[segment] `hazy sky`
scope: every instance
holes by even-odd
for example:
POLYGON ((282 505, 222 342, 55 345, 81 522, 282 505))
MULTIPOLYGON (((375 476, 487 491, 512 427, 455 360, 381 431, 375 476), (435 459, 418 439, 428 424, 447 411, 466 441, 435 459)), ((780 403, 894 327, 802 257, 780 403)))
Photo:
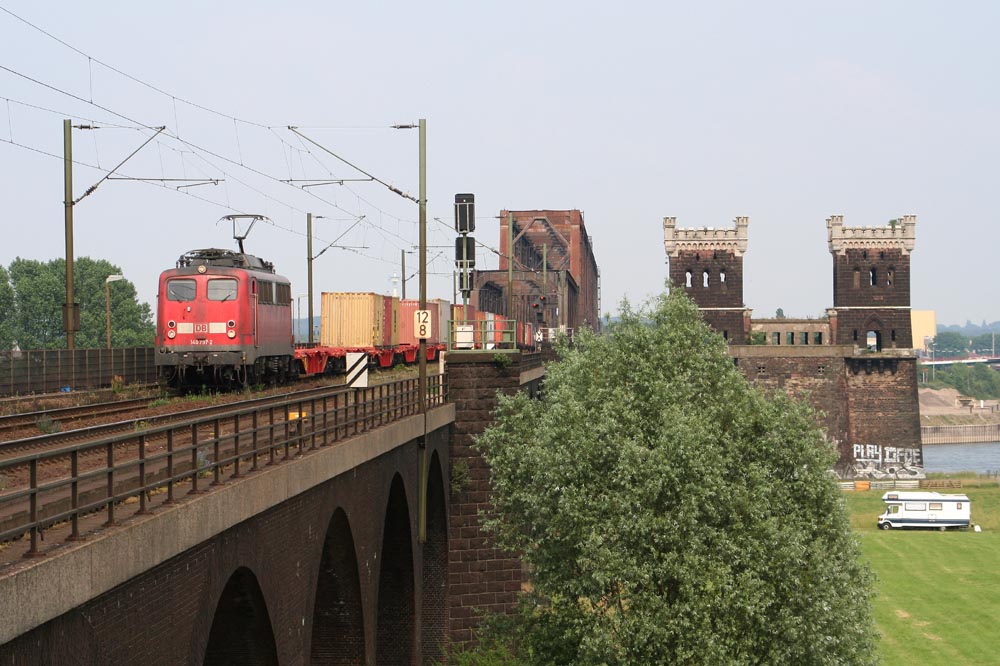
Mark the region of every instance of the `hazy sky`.
MULTIPOLYGON (((225 182, 174 189, 181 183, 108 180, 75 207, 76 255, 103 258, 121 266, 144 300, 154 303, 157 275, 192 247, 234 247, 229 226, 218 218, 232 212, 266 213, 274 223, 253 228, 246 249, 273 261, 294 282, 293 295, 305 292, 305 213, 315 213, 316 252, 332 240, 353 249, 332 248, 316 260, 316 291, 390 291, 402 250, 417 243, 417 206, 373 182, 353 182, 302 189, 280 180, 361 177, 350 168, 288 130, 288 125, 407 193, 417 194, 417 132, 386 128, 427 118, 431 272, 429 297, 452 297, 453 194, 476 193, 479 241, 497 248, 500 209, 583 209, 601 272, 602 311, 614 311, 623 295, 636 302, 661 290, 666 271, 661 218, 676 215, 679 226, 729 226, 736 215, 750 216, 744 299, 757 316, 822 314, 832 303, 832 262, 826 246, 825 217, 842 213, 848 226, 880 225, 905 213, 918 215, 912 284, 912 307, 937 310, 939 324, 1000 319, 996 296, 998 151, 1000 147, 999 4, 992 2, 538 2, 59 2, 0 0, 0 131, 0 167, 3 173, 0 264, 21 257, 45 260, 63 256, 62 118, 98 123, 100 131, 73 130, 76 198, 154 133, 143 126, 168 128, 118 170, 123 177, 220 179, 225 182), (18 20, 13 13, 72 46, 77 52, 18 20)), ((481 252, 481 267, 496 268, 496 256, 481 252)))

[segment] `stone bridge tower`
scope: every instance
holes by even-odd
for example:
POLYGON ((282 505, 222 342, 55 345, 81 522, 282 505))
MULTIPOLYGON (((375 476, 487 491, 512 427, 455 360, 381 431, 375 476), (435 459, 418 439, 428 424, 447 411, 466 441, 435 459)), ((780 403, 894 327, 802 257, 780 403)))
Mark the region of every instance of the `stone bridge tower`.
POLYGON ((895 348, 913 348, 910 312, 910 255, 914 247, 916 216, 908 215, 881 227, 844 227, 842 216, 836 215, 827 219, 829 249, 833 257, 833 308, 829 311, 832 336, 836 344, 873 348, 878 351, 895 348))
POLYGON ((722 334, 730 344, 746 345, 751 311, 743 303, 743 257, 748 243, 748 217, 737 217, 733 229, 697 228, 676 228, 676 217, 665 217, 663 222, 665 250, 668 258, 671 288, 683 289, 698 306, 709 325, 722 334))

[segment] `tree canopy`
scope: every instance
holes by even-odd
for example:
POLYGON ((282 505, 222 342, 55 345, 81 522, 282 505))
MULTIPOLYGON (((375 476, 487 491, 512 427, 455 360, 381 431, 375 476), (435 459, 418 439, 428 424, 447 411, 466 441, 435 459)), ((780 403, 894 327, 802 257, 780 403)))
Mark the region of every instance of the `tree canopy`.
POLYGON ((969 338, 963 334, 955 332, 944 331, 937 334, 934 339, 934 347, 935 353, 941 356, 957 356, 966 354, 969 347, 969 338))
MULTIPOLYGON (((0 265, 0 349, 11 349, 15 342, 22 349, 51 349, 64 347, 66 341, 62 316, 62 305, 65 301, 65 260, 55 259, 47 262, 16 258, 6 270, 0 265)), ((106 327, 105 280, 108 275, 122 274, 121 269, 107 261, 78 256, 74 263, 74 285, 75 297, 80 306, 81 330, 76 333, 75 341, 77 348, 93 348, 106 346, 106 327)), ((138 302, 134 285, 126 279, 112 283, 109 288, 113 347, 152 346, 154 332, 151 307, 147 304, 138 302)))
POLYGON ((870 615, 871 573, 861 562, 839 490, 829 471, 837 457, 807 405, 780 394, 766 395, 749 385, 734 366, 722 337, 710 331, 687 296, 677 293, 658 298, 647 313, 624 305, 621 320, 606 337, 580 332, 573 347, 562 346, 560 360, 548 366, 542 399, 501 395, 495 422, 476 443, 492 467, 493 511, 486 524, 502 547, 521 552, 531 572, 531 586, 515 616, 496 622, 483 638, 505 664, 874 664, 875 631, 870 615))

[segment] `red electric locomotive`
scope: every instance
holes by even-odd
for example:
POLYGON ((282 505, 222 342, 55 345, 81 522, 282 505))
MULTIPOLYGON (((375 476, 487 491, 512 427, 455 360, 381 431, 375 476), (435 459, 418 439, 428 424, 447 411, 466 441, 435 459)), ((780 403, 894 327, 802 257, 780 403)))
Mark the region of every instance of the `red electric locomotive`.
POLYGON ((275 383, 291 378, 294 368, 294 352, 291 287, 289 280, 275 273, 273 264, 249 254, 214 248, 189 251, 180 257, 175 269, 164 271, 159 278, 156 336, 156 364, 161 383, 175 389, 196 386, 231 388, 260 383, 275 383))

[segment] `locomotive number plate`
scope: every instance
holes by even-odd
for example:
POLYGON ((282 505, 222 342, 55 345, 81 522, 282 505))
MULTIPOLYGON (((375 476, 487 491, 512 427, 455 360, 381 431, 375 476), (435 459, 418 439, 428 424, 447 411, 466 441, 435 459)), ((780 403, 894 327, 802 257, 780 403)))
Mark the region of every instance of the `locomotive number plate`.
POLYGON ((212 345, 213 341, 209 339, 195 339, 191 341, 191 344, 196 345, 212 345))

